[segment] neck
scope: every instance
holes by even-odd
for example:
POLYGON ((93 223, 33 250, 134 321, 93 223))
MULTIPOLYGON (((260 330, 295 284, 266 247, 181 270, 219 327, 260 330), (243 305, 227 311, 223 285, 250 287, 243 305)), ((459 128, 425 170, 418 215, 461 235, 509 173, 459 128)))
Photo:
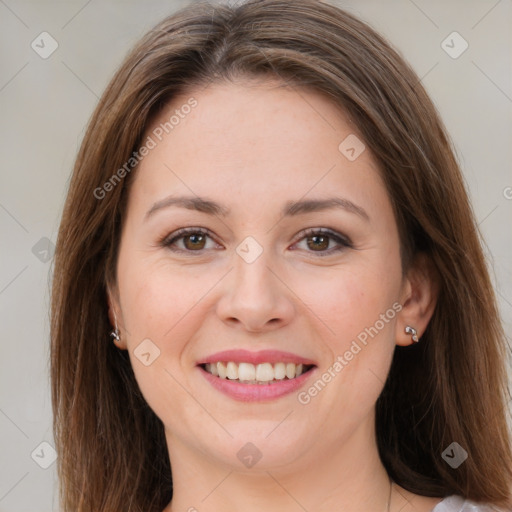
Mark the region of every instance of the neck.
POLYGON ((347 512, 387 512, 390 493, 390 480, 380 460, 374 436, 370 437, 374 442, 369 442, 368 430, 372 427, 368 426, 356 432, 340 446, 321 451, 321 445, 314 453, 310 450, 297 456, 292 463, 280 466, 266 467, 263 459, 250 469, 241 470, 239 466, 230 465, 224 461, 211 458, 167 434, 167 441, 172 465, 173 487, 173 499, 164 512, 188 511, 193 512, 237 512, 241 510, 245 512, 267 511, 294 512, 301 509, 319 512, 330 512, 335 509, 347 512))

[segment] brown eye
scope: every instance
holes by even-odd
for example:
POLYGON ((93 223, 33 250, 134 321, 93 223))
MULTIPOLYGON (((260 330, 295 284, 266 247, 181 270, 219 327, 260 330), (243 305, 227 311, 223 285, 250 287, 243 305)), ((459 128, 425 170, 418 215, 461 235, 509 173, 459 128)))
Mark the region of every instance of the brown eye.
POLYGON ((187 249, 192 250, 204 249, 206 238, 203 234, 198 233, 194 234, 183 236, 184 245, 187 249))
POLYGON ((310 249, 315 250, 324 250, 328 249, 329 243, 329 236, 321 235, 316 235, 308 237, 308 241, 307 244, 310 249))
POLYGON ((160 244, 175 252, 187 253, 191 253, 193 252, 201 254, 215 247, 215 243, 208 231, 203 228, 184 228, 173 233, 164 239, 160 244))
POLYGON ((353 247, 353 245, 349 238, 341 234, 325 228, 313 228, 302 232, 303 237, 296 245, 307 252, 311 253, 315 253, 316 256, 328 256, 340 251, 353 247), (305 242, 305 243, 301 248, 300 246, 305 242))

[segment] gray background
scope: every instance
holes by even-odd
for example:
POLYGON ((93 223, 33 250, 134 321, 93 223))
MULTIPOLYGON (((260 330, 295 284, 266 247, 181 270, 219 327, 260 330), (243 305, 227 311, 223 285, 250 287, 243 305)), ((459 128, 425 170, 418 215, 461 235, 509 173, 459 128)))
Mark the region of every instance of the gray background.
MULTIPOLYGON (((53 443, 51 432, 51 409, 48 374, 49 286, 51 267, 51 245, 55 241, 71 168, 87 122, 105 86, 131 45, 158 21, 188 2, 174 0, 149 2, 109 0, 51 1, 0 0, 0 138, 2 145, 0 175, 0 231, 3 239, 0 254, 0 309, 2 329, 0 371, 0 512, 41 512, 57 510, 55 463, 44 469, 51 461, 51 449, 41 442, 53 443), (30 45, 45 30, 59 43, 56 51, 44 60, 30 45)), ((454 142, 482 232, 506 330, 510 332, 512 321, 512 229, 511 121, 512 103, 512 0, 423 0, 361 1, 349 0, 335 2, 369 22, 395 45, 415 69, 436 104, 454 142), (470 44, 467 50, 455 60, 444 51, 440 43, 455 30, 470 44)), ((461 43, 447 41, 457 51, 461 43)))

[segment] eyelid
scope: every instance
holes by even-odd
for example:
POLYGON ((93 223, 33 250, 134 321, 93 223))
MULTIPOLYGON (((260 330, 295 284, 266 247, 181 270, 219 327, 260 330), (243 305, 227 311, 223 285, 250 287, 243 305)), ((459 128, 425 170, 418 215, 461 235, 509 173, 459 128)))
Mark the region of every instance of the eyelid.
MULTIPOLYGON (((304 228, 296 237, 296 241, 292 243, 292 247, 300 242, 309 236, 320 235, 326 235, 336 242, 339 246, 325 251, 305 251, 320 256, 328 256, 334 253, 347 248, 353 248, 353 244, 349 237, 332 229, 323 227, 315 228, 304 228)), ((188 235, 200 233, 209 237, 218 245, 220 245, 216 240, 212 232, 206 228, 198 227, 186 227, 179 229, 164 237, 159 241, 159 245, 168 248, 174 252, 178 252, 190 254, 196 253, 198 255, 205 253, 205 249, 195 251, 176 248, 170 248, 175 241, 179 240, 188 235)))
POLYGON ((171 248, 171 244, 180 239, 188 235, 200 233, 201 234, 206 235, 219 245, 211 231, 205 228, 197 227, 184 227, 186 228, 181 228, 163 237, 157 244, 161 246, 166 247, 175 252, 190 253, 195 253, 200 254, 204 252, 204 250, 198 251, 194 251, 177 248, 171 248))
POLYGON ((349 237, 332 229, 323 227, 325 228, 308 228, 300 232, 297 236, 297 241, 293 243, 292 247, 300 242, 305 238, 316 235, 326 235, 336 242, 339 246, 323 251, 305 251, 309 254, 312 254, 319 257, 327 257, 344 250, 354 248, 353 243, 349 237))

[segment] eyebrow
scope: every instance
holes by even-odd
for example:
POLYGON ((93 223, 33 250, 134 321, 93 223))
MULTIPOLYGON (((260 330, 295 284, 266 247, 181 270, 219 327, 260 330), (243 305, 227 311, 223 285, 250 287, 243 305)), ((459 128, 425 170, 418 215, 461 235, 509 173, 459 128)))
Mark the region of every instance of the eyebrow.
POLYGON ((282 213, 283 216, 290 216, 339 208, 359 216, 367 221, 370 220, 369 216, 365 210, 360 206, 345 198, 333 197, 332 198, 311 200, 304 200, 295 202, 291 201, 286 203, 282 213))
POLYGON ((147 219, 159 210, 173 206, 189 209, 216 216, 225 217, 230 213, 228 209, 213 201, 207 199, 194 196, 170 196, 153 204, 153 205, 146 213, 145 218, 147 219))
MULTIPOLYGON (((320 199, 293 201, 288 201, 284 206, 282 210, 282 216, 284 217, 316 212, 338 208, 357 215, 367 221, 371 218, 362 207, 345 198, 332 197, 325 199, 320 199)), ((146 220, 158 211, 173 206, 179 207, 221 217, 226 217, 231 214, 229 209, 211 200, 195 196, 170 196, 155 203, 146 213, 145 218, 146 220)))

